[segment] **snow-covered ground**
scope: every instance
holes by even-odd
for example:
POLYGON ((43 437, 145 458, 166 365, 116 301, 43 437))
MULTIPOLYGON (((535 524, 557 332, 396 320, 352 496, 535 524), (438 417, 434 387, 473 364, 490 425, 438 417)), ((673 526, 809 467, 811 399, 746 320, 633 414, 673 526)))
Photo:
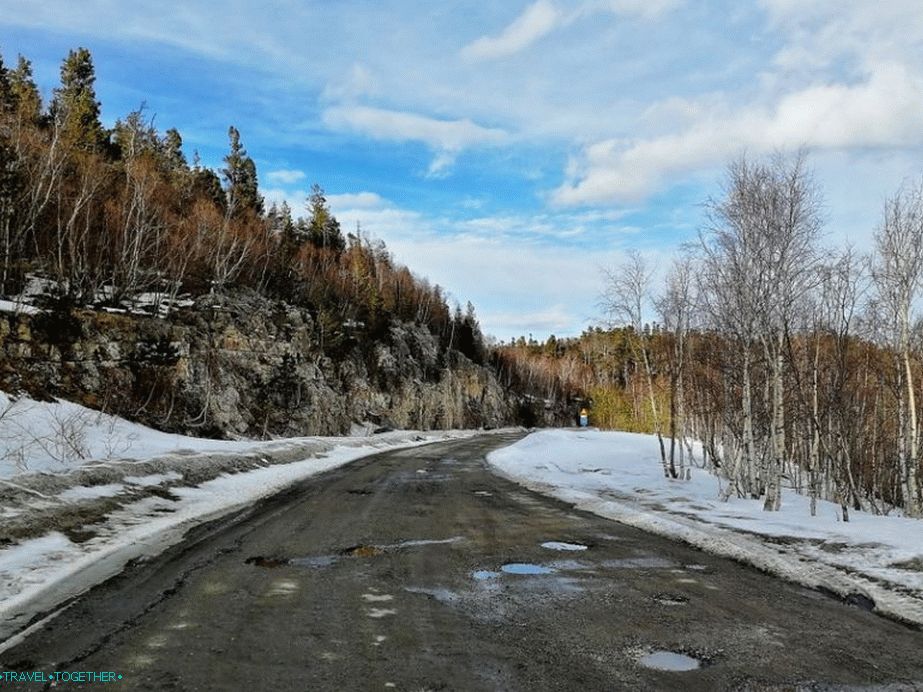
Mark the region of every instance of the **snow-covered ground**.
POLYGON ((664 478, 655 436, 588 430, 553 430, 536 432, 513 445, 490 453, 487 460, 502 474, 534 490, 552 495, 577 507, 648 531, 687 542, 706 551, 730 557, 807 586, 827 589, 849 599, 866 596, 874 601, 877 612, 923 625, 923 521, 851 511, 849 523, 841 522, 838 505, 818 501, 816 517, 810 515, 809 499, 788 490, 784 494, 780 513, 763 512, 762 501, 736 498, 721 502, 719 479, 697 468, 688 482, 664 478))
POLYGON ((194 526, 249 505, 304 478, 384 450, 473 435, 478 431, 425 432, 399 431, 364 437, 311 437, 269 441, 218 441, 166 434, 66 402, 45 403, 22 398, 14 401, 0 392, 0 438, 0 537, 19 539, 0 550, 0 652, 14 643, 38 614, 49 612, 75 595, 119 572, 129 560, 153 556, 177 542, 194 526), (51 529, 71 521, 69 533, 51 529), (94 518, 88 527, 83 525, 88 515, 94 518))
POLYGON ((0 391, 0 479, 28 472, 65 473, 88 463, 113 460, 141 460, 165 454, 200 452, 239 453, 270 450, 289 443, 293 440, 260 442, 251 440, 233 441, 196 438, 162 432, 67 401, 39 402, 27 397, 12 398, 0 391))

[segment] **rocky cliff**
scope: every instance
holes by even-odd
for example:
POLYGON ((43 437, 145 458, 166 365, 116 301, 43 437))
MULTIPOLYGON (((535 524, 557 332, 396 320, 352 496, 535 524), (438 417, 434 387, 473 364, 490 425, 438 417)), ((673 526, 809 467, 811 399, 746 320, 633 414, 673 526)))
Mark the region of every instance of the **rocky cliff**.
POLYGON ((397 322, 373 338, 359 322, 324 328, 308 310, 247 293, 219 301, 204 297, 165 318, 98 311, 43 312, 32 315, 0 313, 0 389, 69 399, 165 430, 215 437, 250 437, 347 434, 357 425, 421 429, 488 427, 516 424, 551 425, 568 420, 565 408, 534 401, 501 387, 490 367, 474 363, 459 352, 447 348, 424 326, 397 322))

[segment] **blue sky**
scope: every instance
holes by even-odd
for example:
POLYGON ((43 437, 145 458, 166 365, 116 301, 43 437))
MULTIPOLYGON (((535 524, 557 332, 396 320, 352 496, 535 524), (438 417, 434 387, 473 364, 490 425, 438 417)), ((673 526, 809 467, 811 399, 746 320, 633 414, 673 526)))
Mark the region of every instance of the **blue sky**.
POLYGON ((574 336, 599 317, 595 302, 602 285, 599 267, 616 265, 628 248, 639 248, 662 270, 681 243, 694 239, 702 220, 702 201, 719 193, 723 168, 732 157, 805 147, 826 200, 827 242, 869 248, 884 198, 923 170, 923 15, 918 0, 761 0, 749 3, 670 0, 473 1, 347 0, 340 2, 243 2, 127 3, 116 0, 7 0, 0 7, 0 49, 8 65, 22 52, 33 61, 38 83, 47 97, 57 82, 60 62, 70 48, 86 45, 94 56, 106 124, 144 104, 160 129, 179 128, 189 157, 197 149, 206 165, 219 166, 227 147, 227 127, 234 123, 257 166, 263 194, 300 210, 311 183, 321 183, 345 229, 360 223, 366 233, 384 240, 398 260, 447 289, 456 300, 475 303, 485 331, 503 339, 520 334, 574 336))

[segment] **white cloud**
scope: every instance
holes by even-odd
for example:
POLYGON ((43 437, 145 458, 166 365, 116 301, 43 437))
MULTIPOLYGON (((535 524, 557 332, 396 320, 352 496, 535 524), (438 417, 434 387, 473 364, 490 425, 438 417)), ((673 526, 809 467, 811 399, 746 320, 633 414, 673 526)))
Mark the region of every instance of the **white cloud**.
POLYGON ((353 131, 375 139, 398 141, 417 141, 425 144, 435 151, 435 156, 426 174, 431 177, 442 177, 453 164, 459 152, 473 146, 499 144, 507 140, 508 134, 502 129, 481 126, 468 119, 447 120, 432 118, 414 113, 390 110, 366 106, 339 106, 324 110, 323 117, 325 124, 333 129, 353 131))
POLYGON ((539 339, 553 333, 559 336, 577 335, 589 324, 599 318, 595 299, 601 288, 599 265, 616 265, 623 257, 618 247, 624 236, 608 232, 620 215, 607 211, 527 215, 508 215, 457 219, 433 216, 400 207, 374 193, 366 192, 353 195, 332 195, 327 198, 343 229, 353 229, 358 222, 366 234, 383 240, 398 261, 447 290, 458 302, 473 301, 484 332, 504 340, 531 332, 539 339), (576 228, 586 232, 589 223, 607 240, 594 246, 594 252, 560 241, 576 228))
POLYGON ((581 3, 565 12, 549 0, 538 0, 530 5, 496 36, 482 36, 464 47, 461 52, 462 57, 469 60, 491 60, 510 56, 527 48, 556 29, 570 24, 578 19, 600 13, 609 13, 625 17, 639 17, 645 19, 655 19, 679 5, 679 0, 593 0, 581 3))
POLYGON ((497 36, 483 36, 462 49, 462 56, 469 59, 493 59, 507 56, 522 50, 552 31, 563 18, 562 14, 549 0, 538 0, 533 3, 497 36))
POLYGON ((321 95, 321 99, 328 101, 352 101, 359 97, 376 94, 378 90, 376 81, 367 67, 358 63, 354 63, 345 76, 341 76, 326 85, 321 95))
POLYGON ((771 108, 714 106, 701 109, 691 124, 681 131, 638 141, 608 139, 590 145, 569 165, 568 180, 553 192, 551 199, 561 205, 634 202, 645 198, 681 174, 721 164, 744 150, 757 154, 780 148, 793 149, 802 146, 823 150, 871 148, 893 148, 923 145, 923 101, 919 96, 923 88, 923 81, 899 63, 878 64, 865 81, 855 84, 819 84, 786 94, 771 108))
POLYGON ((637 17, 648 20, 657 19, 680 6, 683 0, 597 0, 584 3, 580 11, 586 13, 601 11, 607 11, 618 16, 629 17, 637 17))
POLYGON ((488 323, 494 326, 494 332, 502 332, 504 340, 517 335, 527 336, 531 333, 538 338, 544 338, 551 334, 562 335, 574 333, 574 311, 565 304, 556 304, 534 311, 484 312, 478 314, 481 324, 488 323))
POLYGON ((375 192, 362 191, 357 193, 331 194, 326 196, 328 202, 335 215, 340 209, 347 210, 367 210, 380 208, 388 206, 388 202, 375 192))
POLYGON ((292 211, 294 217, 303 213, 307 199, 310 194, 308 190, 302 189, 274 188, 261 186, 260 191, 266 202, 267 206, 274 204, 280 205, 285 202, 292 211))
POLYGON ((332 107, 324 111, 323 120, 328 126, 338 129, 348 129, 378 139, 398 141, 421 141, 435 149, 449 151, 457 151, 473 145, 499 143, 507 139, 507 133, 500 129, 480 126, 468 119, 443 120, 412 113, 365 106, 332 107))
POLYGON ((294 184, 306 178, 306 174, 300 170, 281 169, 279 170, 270 171, 264 176, 269 183, 280 185, 289 185, 294 184))

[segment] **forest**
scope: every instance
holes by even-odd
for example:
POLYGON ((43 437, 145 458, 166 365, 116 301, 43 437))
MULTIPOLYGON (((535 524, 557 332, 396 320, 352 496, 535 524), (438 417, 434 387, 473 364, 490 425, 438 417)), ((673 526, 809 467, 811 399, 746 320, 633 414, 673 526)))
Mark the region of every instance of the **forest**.
POLYGON ((916 314, 923 280, 923 186, 907 184, 885 201, 871 251, 864 254, 851 247, 830 248, 824 244, 824 200, 803 152, 754 160, 741 157, 728 166, 720 196, 706 201, 707 220, 696 239, 685 246, 658 287, 650 260, 633 251, 621 265, 605 271, 599 306, 608 326, 590 329, 577 339, 518 340, 500 347, 498 357, 501 376, 507 384, 519 380, 551 397, 564 391, 588 397, 593 426, 657 434, 665 476, 683 479, 691 465, 710 468, 727 480, 723 493, 762 500, 766 511, 779 510, 783 485, 811 497, 812 512, 818 499, 835 501, 845 522, 851 509, 887 513, 898 507, 909 517, 923 514, 920 477, 920 393, 923 326, 916 314))
POLYGON ((202 165, 197 154, 188 162, 179 130, 172 128, 160 134, 143 106, 116 121, 110 130, 103 126, 95 90, 95 70, 89 50, 72 49, 61 65, 60 82, 48 104, 43 103, 28 59, 20 55, 16 67, 7 67, 0 58, 0 296, 15 298, 42 286, 41 307, 64 312, 78 307, 164 314, 198 296, 209 295, 219 304, 231 291, 248 290, 310 310, 323 335, 321 348, 332 357, 348 349, 357 338, 379 339, 396 320, 425 325, 446 348, 457 350, 481 364, 487 355, 473 307, 451 309, 445 291, 396 263, 382 242, 365 237, 360 228, 345 233, 331 212, 323 189, 315 183, 302 215, 296 216, 287 204, 267 206, 259 190, 256 166, 244 147, 240 131, 230 125, 224 166, 217 172, 202 165))

